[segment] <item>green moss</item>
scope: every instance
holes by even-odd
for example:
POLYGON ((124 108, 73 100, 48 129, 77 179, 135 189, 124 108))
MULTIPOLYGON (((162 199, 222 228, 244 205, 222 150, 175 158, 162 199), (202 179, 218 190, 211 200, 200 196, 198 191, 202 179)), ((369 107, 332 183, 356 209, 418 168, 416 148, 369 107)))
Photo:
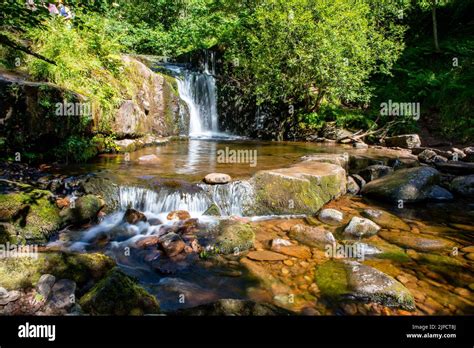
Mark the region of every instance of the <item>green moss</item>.
POLYGON ((96 219, 98 213, 105 203, 100 199, 94 195, 90 194, 76 199, 74 208, 67 208, 61 212, 62 221, 66 224, 68 223, 77 224, 85 223, 90 221, 96 219))
POLYGON ((341 262, 330 260, 319 266, 316 271, 315 278, 317 284, 320 290, 322 295, 332 301, 336 301, 341 299, 345 295, 348 293, 348 281, 345 268, 341 262))
POLYGON ((145 290, 129 277, 116 268, 110 271, 106 277, 98 283, 78 301, 85 312, 95 315, 139 315, 145 313, 150 314, 159 313, 159 302, 145 290))
POLYGON ((0 194, 0 220, 12 223, 19 232, 19 238, 24 241, 33 242, 45 242, 50 234, 58 230, 62 224, 59 215, 59 210, 55 204, 51 200, 51 192, 42 190, 34 189, 30 187, 22 187, 24 191, 6 194, 0 194))

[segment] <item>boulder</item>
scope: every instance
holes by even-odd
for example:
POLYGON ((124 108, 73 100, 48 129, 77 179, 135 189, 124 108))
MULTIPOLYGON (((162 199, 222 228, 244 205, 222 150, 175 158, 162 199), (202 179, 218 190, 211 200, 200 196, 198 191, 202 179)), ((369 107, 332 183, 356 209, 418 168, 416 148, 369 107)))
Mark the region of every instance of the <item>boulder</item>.
POLYGON ((348 154, 329 154, 321 153, 319 154, 315 154, 303 156, 301 159, 303 161, 311 161, 316 162, 327 163, 336 165, 340 166, 346 170, 347 171, 349 163, 349 158, 348 154))
POLYGON ((184 250, 186 245, 182 239, 178 234, 172 232, 160 237, 160 245, 163 250, 168 257, 173 257, 179 254, 184 250))
POLYGON ((435 163, 435 167, 440 171, 446 173, 456 175, 460 175, 462 176, 474 174, 474 163, 470 163, 459 161, 449 161, 447 162, 439 162, 435 163))
POLYGON ((12 243, 20 244, 25 241, 29 243, 43 243, 47 241, 49 237, 63 225, 58 209, 50 191, 38 190, 28 185, 21 186, 22 191, 5 194, 0 194, 0 221, 10 224, 3 227, 3 231, 4 238, 9 238, 12 243))
POLYGON ((204 182, 208 184, 225 184, 229 183, 232 179, 229 175, 221 173, 213 173, 206 175, 204 179, 204 182))
POLYGON ((104 211, 108 213, 112 212, 118 207, 119 195, 119 187, 115 184, 108 178, 99 177, 95 176, 89 176, 80 181, 79 185, 82 189, 86 195, 95 195, 101 198, 105 201, 106 205, 104 211))
POLYGON ((168 214, 167 216, 167 220, 186 220, 191 218, 191 216, 188 211, 182 210, 176 210, 178 211, 173 211, 168 214))
POLYGON ((325 248, 326 245, 335 243, 336 241, 332 233, 328 231, 321 227, 313 227, 300 224, 296 224, 290 229, 289 236, 294 239, 303 244, 307 245, 311 247, 316 247, 325 248))
POLYGON ((369 266, 353 261, 346 260, 342 261, 334 260, 330 260, 319 266, 316 270, 316 282, 321 292, 321 295, 333 303, 348 301, 371 302, 378 303, 390 307, 399 307, 411 311, 415 310, 415 303, 412 295, 403 285, 393 278, 378 270, 369 266))
POLYGON ((356 217, 353 217, 349 223, 344 230, 344 234, 349 236, 358 238, 363 237, 368 237, 376 234, 380 230, 380 226, 368 219, 356 217))
POLYGON ((359 194, 360 188, 359 186, 352 176, 348 176, 347 179, 347 190, 348 194, 355 195, 359 194))
POLYGON ((225 254, 228 254, 236 252, 241 252, 249 249, 253 247, 255 239, 255 234, 251 226, 248 224, 235 221, 221 221, 219 225, 219 231, 220 233, 216 239, 217 245, 220 251, 225 254))
POLYGON ((410 231, 411 229, 409 225, 402 220, 396 216, 392 214, 385 211, 374 209, 366 209, 360 214, 363 216, 371 220, 383 228, 388 229, 398 229, 404 231, 410 231))
POLYGON ((432 185, 424 191, 420 198, 424 200, 435 201, 448 201, 453 199, 453 195, 449 191, 442 187, 438 185, 432 185))
POLYGON ((411 249, 424 252, 443 250, 449 250, 456 246, 455 243, 445 239, 428 235, 417 234, 405 232, 381 231, 378 235, 382 238, 391 243, 407 249, 411 249))
POLYGON ((0 288, 0 306, 4 306, 9 304, 9 303, 17 301, 20 297, 21 296, 20 292, 16 290, 8 291, 5 288, 1 287, 0 288))
POLYGON ((47 300, 49 296, 54 285, 56 281, 56 277, 50 274, 45 274, 40 277, 40 278, 36 287, 37 288, 37 292, 41 295, 47 300))
POLYGON ((416 134, 408 134, 404 135, 401 135, 385 138, 385 145, 389 147, 397 147, 409 149, 415 148, 421 146, 421 142, 420 137, 416 134))
POLYGON ((322 210, 321 210, 318 216, 319 220, 324 223, 334 225, 338 225, 343 221, 344 215, 343 213, 335 209, 324 209, 322 210))
POLYGON ((64 224, 69 224, 78 225, 97 220, 97 215, 101 209, 105 206, 105 202, 101 199, 94 195, 90 194, 85 196, 81 196, 71 203, 68 208, 63 209, 60 213, 62 219, 64 224))
POLYGON ((463 176, 455 178, 451 183, 450 188, 457 194, 470 198, 474 198, 474 175, 469 175, 467 176, 463 176))
POLYGON ((170 314, 170 315, 191 316, 244 316, 246 317, 251 316, 271 316, 294 315, 292 312, 268 303, 255 302, 249 300, 227 299, 222 299, 214 302, 191 308, 179 310, 170 314))
POLYGON ((131 208, 130 208, 128 209, 127 209, 122 220, 124 222, 126 222, 130 224, 136 224, 140 222, 147 222, 147 218, 146 217, 143 213, 131 208))
POLYGON ((366 182, 369 182, 393 173, 393 169, 391 167, 383 165, 371 165, 364 169, 358 173, 366 182))
POLYGON ((367 181, 360 176, 361 175, 356 174, 352 174, 351 176, 356 183, 359 187, 361 189, 366 185, 367 181))
POLYGON ((465 155, 465 156, 462 160, 466 162, 474 162, 474 146, 470 146, 472 147, 467 147, 462 150, 462 151, 465 155))
POLYGON ((51 295, 49 301, 50 305, 51 305, 57 309, 68 309, 74 305, 76 301, 75 300, 76 283, 74 281, 67 279, 61 279, 55 283, 51 290, 51 295))
POLYGON ((392 174, 368 183, 361 191, 362 194, 374 198, 397 204, 400 200, 407 203, 423 201, 430 198, 429 193, 434 185, 439 181, 440 174, 436 169, 429 167, 416 167, 414 168, 402 169, 397 171, 392 174))
POLYGON ((80 298, 79 303, 84 311, 89 314, 96 315, 119 315, 142 314, 154 314, 159 313, 159 304, 155 297, 152 296, 144 289, 133 280, 118 269, 114 267, 104 279, 99 282, 88 292, 80 298))
POLYGON ((435 151, 430 149, 425 149, 427 150, 422 151, 418 156, 419 161, 423 163, 430 164, 442 162, 447 162, 448 160, 446 157, 439 155, 435 151))
POLYGON ((316 162, 308 160, 297 164, 289 168, 260 171, 255 174, 252 180, 255 190, 255 200, 254 211, 255 215, 288 214, 312 214, 320 209, 325 203, 346 193, 346 175, 345 171, 342 167, 333 164, 316 162))

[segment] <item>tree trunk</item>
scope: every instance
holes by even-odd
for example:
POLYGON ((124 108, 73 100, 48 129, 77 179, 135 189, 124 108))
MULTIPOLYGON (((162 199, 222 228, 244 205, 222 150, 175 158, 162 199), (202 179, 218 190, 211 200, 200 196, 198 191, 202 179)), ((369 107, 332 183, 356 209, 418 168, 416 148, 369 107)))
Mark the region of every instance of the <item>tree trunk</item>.
POLYGON ((436 52, 440 52, 441 51, 439 45, 438 37, 437 22, 436 10, 437 4, 437 0, 432 0, 432 14, 433 30, 433 34, 435 49, 436 52))

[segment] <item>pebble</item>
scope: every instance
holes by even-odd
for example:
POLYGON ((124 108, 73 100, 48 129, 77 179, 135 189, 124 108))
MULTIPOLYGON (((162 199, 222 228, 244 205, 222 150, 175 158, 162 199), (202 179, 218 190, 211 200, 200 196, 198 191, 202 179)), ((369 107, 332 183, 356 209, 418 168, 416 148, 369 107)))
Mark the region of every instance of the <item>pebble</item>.
POLYGON ((288 266, 290 267, 294 265, 293 261, 289 260, 284 260, 283 263, 288 266))
POLYGON ((284 267, 281 269, 281 273, 284 275, 288 275, 290 273, 288 269, 284 267))

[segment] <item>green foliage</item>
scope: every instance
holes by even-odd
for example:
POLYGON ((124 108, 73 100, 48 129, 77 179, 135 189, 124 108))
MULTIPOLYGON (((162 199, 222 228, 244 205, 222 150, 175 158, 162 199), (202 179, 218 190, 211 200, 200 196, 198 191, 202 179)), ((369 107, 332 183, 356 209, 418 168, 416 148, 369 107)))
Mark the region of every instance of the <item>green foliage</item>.
POLYGON ((74 135, 70 137, 63 143, 59 146, 53 150, 53 156, 58 159, 64 162, 83 163, 94 157, 98 154, 98 150, 96 145, 90 141, 90 139, 74 135))

